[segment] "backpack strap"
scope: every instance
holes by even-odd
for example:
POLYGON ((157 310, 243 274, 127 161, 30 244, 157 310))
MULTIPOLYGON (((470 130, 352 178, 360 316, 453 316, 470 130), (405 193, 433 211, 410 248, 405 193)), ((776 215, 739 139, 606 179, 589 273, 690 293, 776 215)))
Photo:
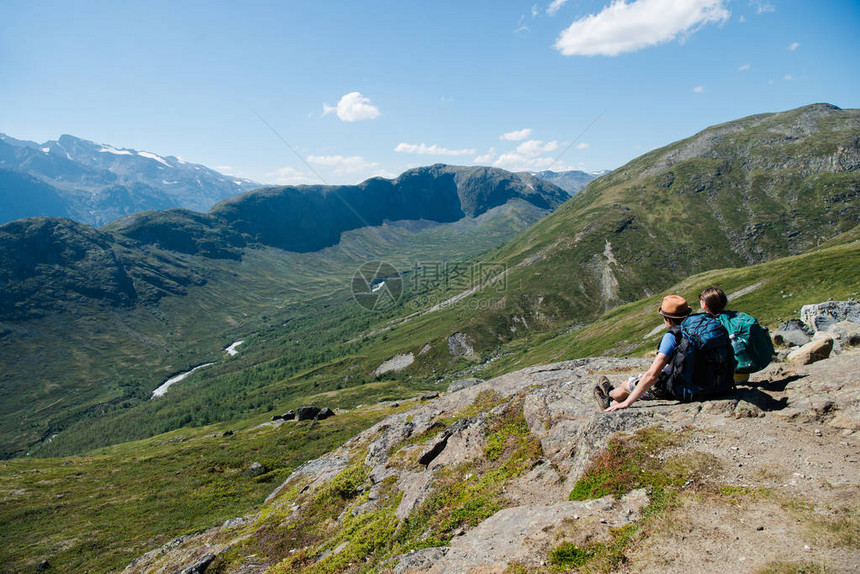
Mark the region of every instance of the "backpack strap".
POLYGON ((683 337, 681 327, 680 325, 674 325, 668 329, 668 332, 673 334, 675 336, 675 340, 676 344, 675 350, 676 352, 679 347, 683 337))

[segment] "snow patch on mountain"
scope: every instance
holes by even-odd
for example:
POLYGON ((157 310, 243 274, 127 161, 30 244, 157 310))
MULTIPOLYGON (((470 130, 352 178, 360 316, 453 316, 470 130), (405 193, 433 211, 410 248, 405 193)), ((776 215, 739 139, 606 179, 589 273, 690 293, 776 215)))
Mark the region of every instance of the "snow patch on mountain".
POLYGON ((146 158, 154 160, 162 164, 167 167, 173 167, 162 157, 152 153, 144 151, 138 151, 138 155, 146 158))

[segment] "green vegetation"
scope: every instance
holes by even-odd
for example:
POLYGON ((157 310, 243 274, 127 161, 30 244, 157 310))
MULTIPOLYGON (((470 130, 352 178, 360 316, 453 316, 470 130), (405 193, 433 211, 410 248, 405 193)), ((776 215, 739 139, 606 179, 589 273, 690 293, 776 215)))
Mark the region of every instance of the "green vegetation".
MULTIPOLYGON (((148 270, 170 262, 200 271, 206 283, 184 287, 184 297, 163 297, 155 304, 124 310, 80 299, 74 307, 19 323, 5 322, 0 329, 0 384, 5 394, 0 409, 0 459, 13 455, 60 456, 152 435, 185 426, 237 420, 269 411, 296 407, 290 399, 374 381, 371 371, 392 355, 389 334, 368 335, 388 321, 411 313, 417 297, 431 289, 444 296, 443 276, 432 282, 416 282, 412 269, 419 262, 462 261, 513 236, 544 213, 530 205, 519 204, 502 207, 493 217, 446 224, 386 225, 346 232, 340 244, 315 253, 301 254, 262 249, 246 250, 241 261, 170 254, 152 249, 136 265, 148 270), (355 271, 365 261, 386 260, 402 271, 405 295, 398 307, 376 314, 357 306, 348 289, 355 271), (149 399, 151 391, 175 373, 212 361, 218 364, 169 389, 169 406, 149 399), (245 340, 237 357, 228 357, 220 350, 238 339, 245 340), (48 444, 40 441, 55 434, 60 435, 48 444)), ((358 401, 386 399, 384 391, 371 398, 364 390, 358 401)), ((438 327, 433 330, 445 338, 449 333, 438 327)), ((406 396, 402 391, 389 398, 406 396)))
POLYGON ((686 488, 696 489, 702 479, 714 467, 715 459, 699 453, 672 456, 671 449, 689 441, 690 431, 670 432, 653 426, 636 431, 631 435, 615 435, 610 439, 606 449, 594 458, 571 492, 569 500, 586 500, 611 495, 619 497, 636 488, 646 488, 651 503, 643 510, 643 520, 610 530, 611 540, 591 542, 582 547, 565 541, 550 552, 549 562, 557 566, 582 568, 590 572, 612 572, 627 561, 626 554, 635 543, 648 535, 657 521, 678 506, 680 493, 686 488))
MULTIPOLYGON (((400 494, 393 490, 391 482, 384 482, 374 495, 373 506, 359 513, 352 510, 369 503, 365 469, 361 463, 350 465, 330 483, 314 494, 300 494, 289 501, 304 508, 298 520, 281 513, 274 513, 264 518, 264 525, 253 538, 235 552, 220 556, 212 567, 227 568, 230 560, 253 554, 280 561, 272 572, 289 572, 330 573, 351 571, 354 564, 362 564, 361 571, 375 571, 391 557, 414 550, 447 544, 459 529, 472 527, 511 503, 503 494, 504 487, 509 481, 527 471, 542 456, 539 442, 529 434, 522 412, 523 395, 504 403, 487 421, 487 450, 493 455, 488 459, 439 469, 431 497, 401 522, 394 513, 400 502, 400 494)), ((486 398, 480 398, 475 404, 487 405, 486 398)))
POLYGON ((826 574, 828 571, 824 565, 806 562, 773 561, 769 563, 764 567, 754 572, 754 574, 826 574))
MULTIPOLYGON (((177 431, 145 440, 106 448, 89 454, 59 459, 16 459, 0 462, 0 536, 5 541, 0 553, 0 572, 31 571, 44 558, 68 571, 110 571, 122 569, 132 559, 179 536, 221 524, 227 519, 248 514, 301 463, 323 455, 392 411, 384 409, 366 413, 355 412, 340 415, 315 424, 291 422, 279 428, 254 426, 263 420, 250 420, 233 429, 233 436, 224 436, 225 425, 177 431), (246 471, 254 461, 264 465, 265 473, 253 476, 246 471)), ((332 497, 346 496, 358 479, 345 478, 328 487, 332 497)))
POLYGON ((584 500, 598 498, 611 494, 618 497, 635 488, 647 487, 653 490, 661 490, 682 485, 691 478, 692 469, 683 465, 664 464, 656 455, 667 448, 681 444, 687 440, 686 433, 669 433, 660 429, 648 428, 637 432, 631 438, 621 435, 611 438, 605 451, 595 457, 587 470, 574 486, 569 496, 569 500, 584 500))

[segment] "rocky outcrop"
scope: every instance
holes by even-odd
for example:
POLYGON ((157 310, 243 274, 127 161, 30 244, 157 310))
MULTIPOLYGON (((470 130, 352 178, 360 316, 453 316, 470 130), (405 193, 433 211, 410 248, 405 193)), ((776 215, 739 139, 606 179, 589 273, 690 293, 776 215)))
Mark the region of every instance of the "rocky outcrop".
POLYGON ((478 358, 478 357, 472 345, 473 343, 467 335, 461 332, 457 332, 447 338, 449 354, 454 358, 464 357, 473 360, 478 358))
POLYGON ((849 321, 855 323, 860 324, 860 302, 851 300, 847 301, 831 301, 823 303, 807 305, 803 306, 801 310, 801 319, 804 324, 815 331, 826 331, 832 326, 843 321, 849 321))
POLYGON ((398 372, 412 365, 415 361, 415 357, 413 353, 408 353, 404 354, 398 354, 382 363, 373 371, 373 375, 377 376, 389 372, 398 372))
POLYGON ((454 392, 479 384, 486 382, 484 380, 476 378, 467 378, 463 379, 458 379, 453 381, 449 384, 448 391, 450 392, 454 392))
MULTIPOLYGON (((415 400, 413 407, 385 418, 329 454, 300 466, 267 500, 262 515, 283 515, 286 524, 300 519, 312 496, 350 468, 365 468, 367 480, 356 488, 363 493, 341 516, 363 516, 395 501, 394 521, 413 518, 456 468, 472 468, 466 479, 488 462, 488 444, 495 422, 515 410, 527 427, 527 435, 539 443, 539 457, 529 469, 504 484, 505 506, 473 527, 463 527, 444 545, 396 556, 385 567, 401 573, 500 572, 516 563, 529 568, 541 568, 550 548, 564 541, 580 544, 611 540, 614 529, 639 521, 649 498, 644 490, 633 490, 617 500, 610 496, 578 503, 566 500, 573 486, 613 434, 657 426, 680 433, 684 429, 701 429, 692 442, 729 458, 737 474, 751 463, 741 452, 759 449, 759 457, 788 457, 780 448, 797 451, 801 443, 786 434, 798 424, 811 424, 817 438, 833 432, 826 451, 816 446, 798 455, 809 461, 810 452, 834 452, 834 458, 850 455, 860 423, 860 351, 853 350, 804 367, 776 363, 753 375, 749 386, 741 387, 734 396, 704 403, 678 404, 673 401, 640 402, 628 409, 609 414, 597 412, 589 389, 602 374, 617 383, 648 365, 648 359, 584 359, 528 368, 425 401, 415 400)), ((128 571, 175 571, 254 536, 258 518, 252 516, 232 530, 224 526, 187 538, 135 562, 128 571)), ((270 565, 250 556, 235 563, 218 564, 222 572, 260 571, 270 565)), ((827 486, 858 483, 857 473, 847 469, 827 486)), ((309 554, 308 564, 326 559, 334 545, 309 554)), ((809 484, 782 479, 785 488, 810 489, 809 484)), ((761 551, 779 558, 778 543, 761 551)), ((689 556, 687 566, 697 563, 689 556)))

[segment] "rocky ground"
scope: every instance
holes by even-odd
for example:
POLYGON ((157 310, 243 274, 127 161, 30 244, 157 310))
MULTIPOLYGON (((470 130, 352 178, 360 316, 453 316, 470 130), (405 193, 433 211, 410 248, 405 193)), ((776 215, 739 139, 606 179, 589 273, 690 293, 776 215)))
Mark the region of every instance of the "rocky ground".
MULTIPOLYGON (((547 572, 550 551, 565 542, 582 546, 612 539, 623 525, 642 525, 649 502, 648 490, 632 488, 625 496, 569 501, 567 496, 611 436, 655 426, 684 438, 656 457, 699 462, 695 480, 683 486, 673 506, 648 519, 647 526, 610 570, 626 572, 857 572, 860 556, 860 350, 846 350, 837 356, 807 366, 771 365, 729 399, 683 405, 668 401, 639 402, 629 409, 609 414, 598 413, 589 390, 602 373, 617 383, 645 368, 647 359, 588 359, 528 368, 426 400, 375 425, 334 452, 299 468, 268 500, 260 515, 247 517, 155 550, 131 564, 127 572, 175 572, 216 557, 260 534, 261 516, 281 513, 283 529, 301 519, 305 497, 319 491, 357 459, 367 468, 366 495, 347 510, 354 516, 376 511, 395 493, 397 521, 413 515, 429 499, 446 470, 484 459, 489 425, 516 397, 531 436, 540 441, 540 456, 529 469, 504 485, 506 507, 473 527, 463 527, 444 545, 396 556, 373 569, 400 573, 547 572), (500 399, 485 412, 465 411, 489 391, 500 399)), ((238 557, 222 561, 218 571, 261 572, 278 562, 259 555, 238 557)), ((336 545, 289 549, 310 554, 304 566, 321 568, 352 543, 349 539, 336 545)), ((359 571, 357 563, 343 571, 359 571)))

